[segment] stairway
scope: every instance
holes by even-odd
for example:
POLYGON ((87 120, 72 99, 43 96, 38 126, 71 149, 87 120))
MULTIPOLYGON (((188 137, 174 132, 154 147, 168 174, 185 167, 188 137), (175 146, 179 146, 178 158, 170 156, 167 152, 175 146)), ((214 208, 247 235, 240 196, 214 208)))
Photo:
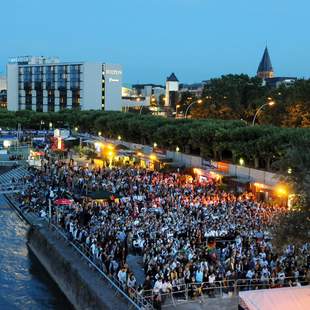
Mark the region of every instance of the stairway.
POLYGON ((23 167, 19 167, 14 169, 13 169, 1 175, 0 176, 0 194, 7 194, 19 192, 24 188, 24 185, 22 181, 23 177, 28 176, 31 174, 23 167))

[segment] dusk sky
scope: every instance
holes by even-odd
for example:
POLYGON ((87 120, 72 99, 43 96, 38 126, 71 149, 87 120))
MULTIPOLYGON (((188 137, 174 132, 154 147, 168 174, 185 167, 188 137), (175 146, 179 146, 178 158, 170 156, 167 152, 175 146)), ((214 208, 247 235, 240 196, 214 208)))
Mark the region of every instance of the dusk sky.
POLYGON ((65 61, 84 61, 119 63, 123 65, 124 81, 128 83, 147 82, 162 83, 171 72, 175 72, 181 82, 196 82, 229 73, 246 73, 254 76, 267 41, 272 62, 276 75, 310 77, 309 0, 87 0, 1 0, 1 30, 0 72, 4 72, 8 57, 23 55, 37 55, 58 56, 65 61))

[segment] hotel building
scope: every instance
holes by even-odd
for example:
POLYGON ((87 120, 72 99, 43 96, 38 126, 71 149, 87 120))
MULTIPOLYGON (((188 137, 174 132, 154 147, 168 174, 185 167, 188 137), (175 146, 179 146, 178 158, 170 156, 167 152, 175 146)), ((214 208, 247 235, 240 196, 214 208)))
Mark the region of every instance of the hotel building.
POLYGON ((121 97, 122 89, 122 67, 119 65, 114 65, 102 63, 78 62, 69 63, 61 62, 55 57, 45 57, 28 56, 14 58, 10 60, 7 66, 8 110, 14 111, 21 110, 31 110, 39 112, 55 112, 67 109, 84 110, 90 110, 121 111, 122 107, 122 101, 121 97))

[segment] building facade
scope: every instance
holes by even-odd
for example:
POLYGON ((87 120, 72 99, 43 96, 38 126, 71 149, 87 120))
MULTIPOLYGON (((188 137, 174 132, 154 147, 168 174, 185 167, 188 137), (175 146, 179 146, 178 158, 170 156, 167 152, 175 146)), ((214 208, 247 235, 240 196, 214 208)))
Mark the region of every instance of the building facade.
POLYGON ((7 90, 7 83, 6 76, 4 75, 0 75, 0 91, 7 90))
POLYGON ((67 109, 84 110, 92 110, 120 111, 122 107, 121 97, 122 81, 122 69, 120 65, 115 65, 100 63, 78 62, 70 63, 60 62, 58 58, 40 57, 27 56, 25 57, 18 57, 10 60, 7 66, 8 106, 8 110, 14 111, 21 110, 31 110, 39 112, 55 112, 67 109))
POLYGON ((175 109, 178 99, 179 85, 179 81, 173 72, 166 80, 166 91, 165 106, 167 107, 171 107, 175 109))

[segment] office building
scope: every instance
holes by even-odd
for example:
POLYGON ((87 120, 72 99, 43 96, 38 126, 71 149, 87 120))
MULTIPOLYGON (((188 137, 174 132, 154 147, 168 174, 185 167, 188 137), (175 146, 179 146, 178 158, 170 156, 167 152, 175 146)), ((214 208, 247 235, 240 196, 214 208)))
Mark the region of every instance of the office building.
POLYGON ((7 66, 8 98, 8 110, 14 111, 21 110, 31 110, 41 112, 48 112, 59 111, 67 109, 86 110, 92 110, 121 111, 122 107, 121 95, 122 87, 122 69, 120 65, 114 65, 102 63, 78 62, 69 63, 61 61, 55 57, 45 57, 28 56, 24 57, 18 57, 10 60, 7 66))

